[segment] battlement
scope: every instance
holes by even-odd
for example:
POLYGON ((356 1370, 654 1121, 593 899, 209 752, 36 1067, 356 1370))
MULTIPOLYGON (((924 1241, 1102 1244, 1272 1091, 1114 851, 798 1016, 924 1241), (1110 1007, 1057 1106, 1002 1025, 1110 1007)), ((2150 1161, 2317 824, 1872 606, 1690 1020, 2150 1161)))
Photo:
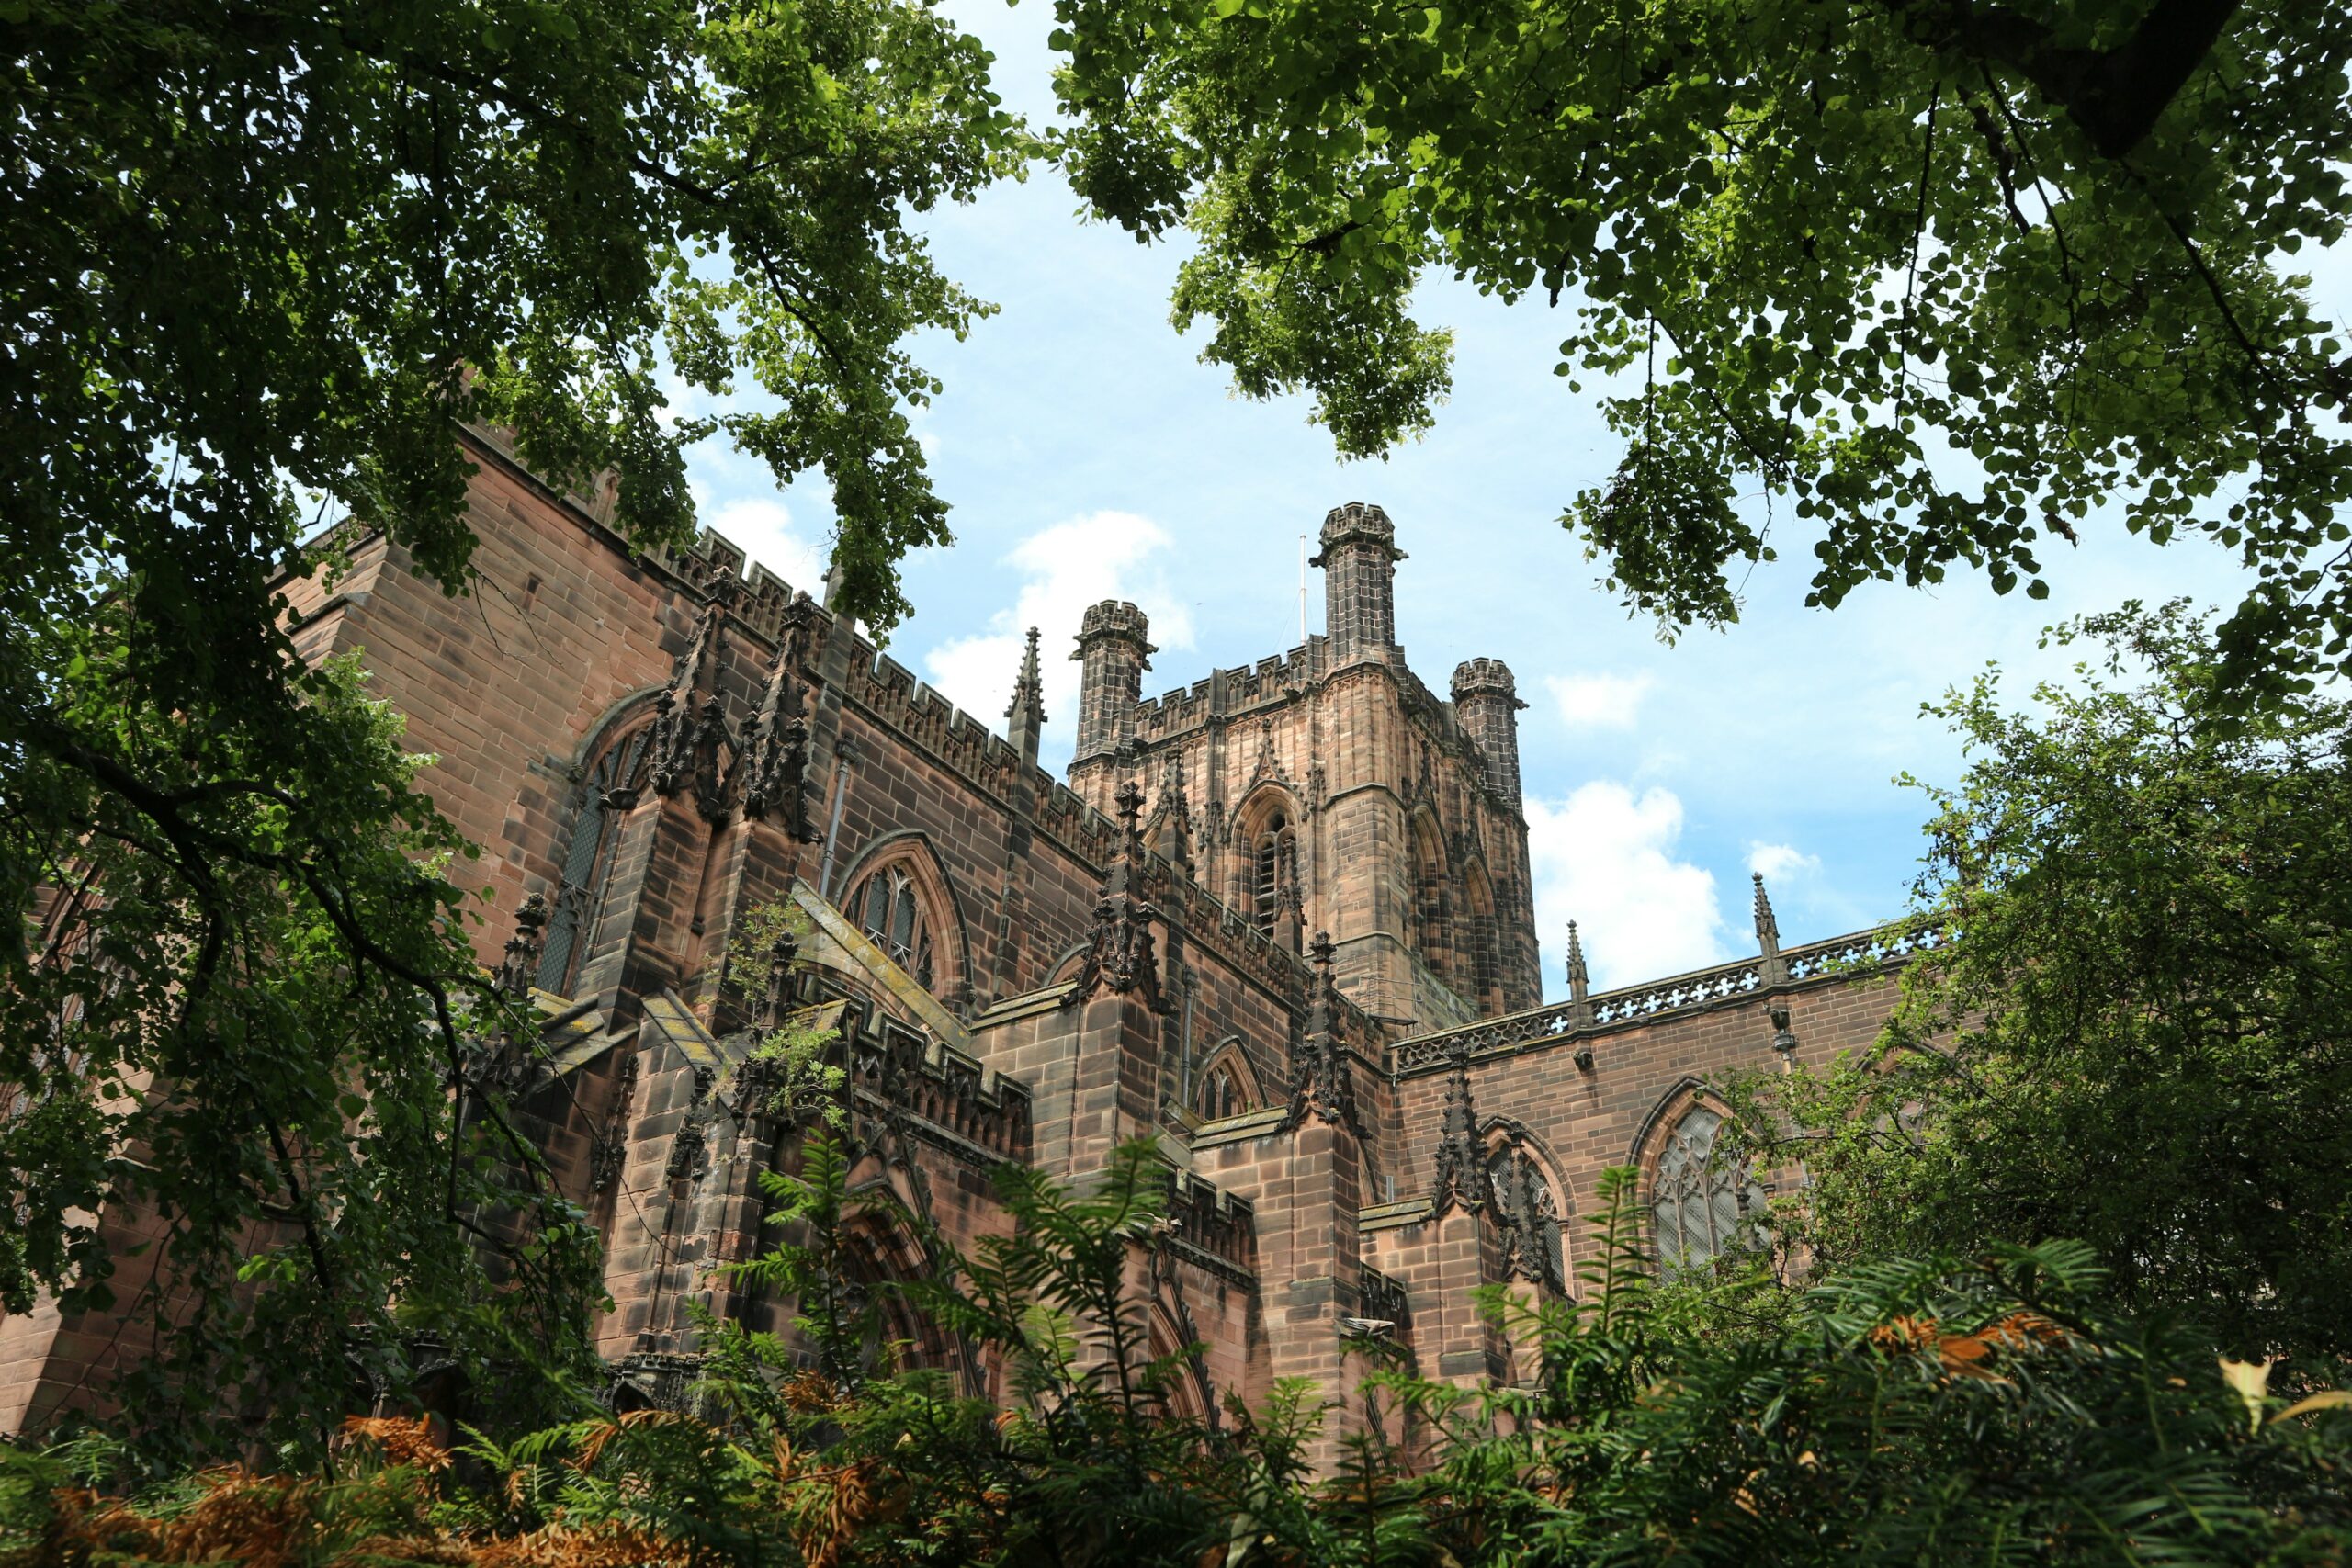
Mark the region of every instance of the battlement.
MULTIPOLYGON (((1321 526, 1319 539, 1327 557, 1333 548, 1360 544, 1389 550, 1391 560, 1407 558, 1394 547, 1395 525, 1380 505, 1351 501, 1328 512, 1321 526)), ((1318 557, 1313 564, 1322 565, 1326 558, 1318 557)))
POLYGON ((1493 694, 1516 699, 1515 679, 1509 667, 1500 660, 1481 656, 1463 662, 1456 667, 1452 679, 1452 692, 1457 704, 1473 695, 1493 694))
POLYGON ((1255 1207, 1248 1198, 1228 1192, 1189 1172, 1174 1169, 1168 1172, 1169 1192, 1168 1217, 1174 1226, 1170 1241, 1179 1249, 1245 1290, 1256 1291, 1255 1207))
POLYGON ((797 976, 797 989, 807 1000, 835 1002, 842 1008, 841 1039, 835 1048, 844 1058, 851 1094, 902 1109, 928 1140, 982 1166, 1029 1159, 1033 1149, 1032 1091, 1026 1083, 1002 1074, 894 1016, 878 1010, 819 970, 797 976))
POLYGON ((1081 650, 1091 642, 1106 638, 1125 640, 1140 648, 1146 655, 1156 650, 1148 640, 1148 619, 1135 603, 1124 601, 1103 601, 1090 606, 1084 613, 1077 640, 1081 650))

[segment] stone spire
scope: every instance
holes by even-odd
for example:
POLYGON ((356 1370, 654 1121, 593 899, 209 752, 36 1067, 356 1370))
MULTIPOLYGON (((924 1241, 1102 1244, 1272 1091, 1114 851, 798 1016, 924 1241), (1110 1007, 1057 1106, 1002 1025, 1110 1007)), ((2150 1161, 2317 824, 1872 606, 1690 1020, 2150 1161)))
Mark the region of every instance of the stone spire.
POLYGON ((1476 1213, 1484 1204, 1487 1195, 1487 1182, 1478 1145, 1476 1117, 1469 1079, 1469 1050, 1457 1040, 1449 1055, 1451 1064, 1441 1125, 1441 1136, 1434 1160, 1436 1179, 1431 1199, 1433 1217, 1442 1216, 1453 1205, 1476 1213))
POLYGON ((1779 930, 1761 872, 1752 873, 1755 931, 1760 953, 1759 978, 1765 986, 1786 984, 1788 977, 1786 964, 1780 956, 1779 930))
POLYGON ((1038 627, 1028 628, 1023 665, 1004 716, 1008 719, 1007 739, 1030 768, 1037 764, 1042 728, 1047 719, 1043 705, 1038 627))

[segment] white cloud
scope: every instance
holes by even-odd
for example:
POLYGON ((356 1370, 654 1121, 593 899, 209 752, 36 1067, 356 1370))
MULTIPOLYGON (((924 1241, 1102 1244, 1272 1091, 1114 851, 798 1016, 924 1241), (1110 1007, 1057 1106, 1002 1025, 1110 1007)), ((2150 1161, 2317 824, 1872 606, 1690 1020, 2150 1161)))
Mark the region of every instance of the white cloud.
POLYGON ((1600 674, 1556 675, 1544 678, 1564 722, 1572 728, 1632 728, 1640 706, 1656 680, 1645 672, 1630 675, 1600 674))
MULTIPOLYGON (((1048 755, 1067 755, 1075 733, 1080 667, 1069 658, 1085 608, 1103 599, 1133 600, 1148 616, 1150 639, 1163 649, 1189 649, 1194 639, 1189 608, 1167 585, 1159 558, 1171 542, 1167 531, 1149 519, 1127 512, 1100 511, 1053 525, 1027 536, 1004 558, 1024 578, 1013 605, 990 616, 987 632, 944 641, 922 656, 927 678, 955 704, 1001 732, 1030 626, 1040 628, 1044 696, 1048 720, 1044 740, 1048 755)), ((1148 673, 1143 694, 1158 693, 1148 673)))
MULTIPOLYGON (((1683 823, 1683 807, 1675 794, 1653 785, 1638 795, 1623 784, 1600 781, 1585 784, 1557 804, 1531 797, 1525 802, 1539 931, 1547 955, 1561 953, 1567 921, 1577 920, 1595 989, 1637 983, 1713 964, 1724 958, 1724 922, 1713 875, 1702 867, 1673 858, 1683 823)), ((1546 976, 1547 989, 1557 992, 1561 986, 1556 960, 1546 976)))
POLYGON ((1771 882, 1817 873, 1822 866, 1818 855, 1803 852, 1790 845, 1751 841, 1749 848, 1748 869, 1771 882))
POLYGON ((762 566, 796 590, 821 599, 825 573, 831 552, 829 545, 812 542, 796 529, 788 507, 774 497, 746 497, 729 501, 706 517, 710 529, 744 550, 748 560, 762 566))

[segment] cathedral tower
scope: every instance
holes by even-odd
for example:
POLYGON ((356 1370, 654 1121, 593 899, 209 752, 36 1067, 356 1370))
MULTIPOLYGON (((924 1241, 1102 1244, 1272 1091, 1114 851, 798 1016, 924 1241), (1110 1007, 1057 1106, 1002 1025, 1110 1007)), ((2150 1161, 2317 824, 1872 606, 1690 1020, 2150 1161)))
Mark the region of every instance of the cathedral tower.
POLYGON ((1302 932, 1329 932, 1334 982, 1351 1003, 1396 1026, 1440 1027, 1534 1005, 1541 998, 1525 824, 1521 816, 1513 677, 1499 660, 1473 658, 1456 672, 1451 704, 1411 672, 1396 637, 1396 526, 1381 506, 1351 502, 1329 511, 1319 530, 1329 629, 1303 646, 1143 700, 1138 686, 1150 649, 1144 615, 1132 604, 1108 600, 1087 611, 1078 646, 1084 674, 1071 787, 1107 814, 1124 784, 1157 790, 1166 810, 1181 805, 1197 834, 1187 840, 1195 879, 1279 947, 1297 952, 1302 932))

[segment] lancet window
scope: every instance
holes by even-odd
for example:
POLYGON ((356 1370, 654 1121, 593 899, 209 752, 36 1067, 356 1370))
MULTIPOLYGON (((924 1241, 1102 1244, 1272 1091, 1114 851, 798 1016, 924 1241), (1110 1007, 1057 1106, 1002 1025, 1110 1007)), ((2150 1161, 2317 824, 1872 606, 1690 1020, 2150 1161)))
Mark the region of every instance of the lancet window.
POLYGON ((1244 1108, 1240 1089, 1234 1074, 1229 1068, 1220 1066, 1212 1069, 1202 1080, 1196 1094, 1196 1111, 1204 1121, 1217 1121, 1238 1114, 1244 1108))
POLYGON ((640 727, 608 744, 589 769, 552 904, 537 985, 544 989, 568 997, 594 938, 595 919, 611 870, 616 827, 644 786, 649 728, 640 727))
POLYGON ((869 875, 852 897, 849 908, 863 932, 928 990, 933 983, 932 942, 912 879, 902 866, 880 868, 869 875))
POLYGON ((1295 833, 1285 814, 1277 810, 1268 818, 1254 845, 1253 909, 1256 924, 1261 933, 1271 937, 1296 875, 1295 833))

